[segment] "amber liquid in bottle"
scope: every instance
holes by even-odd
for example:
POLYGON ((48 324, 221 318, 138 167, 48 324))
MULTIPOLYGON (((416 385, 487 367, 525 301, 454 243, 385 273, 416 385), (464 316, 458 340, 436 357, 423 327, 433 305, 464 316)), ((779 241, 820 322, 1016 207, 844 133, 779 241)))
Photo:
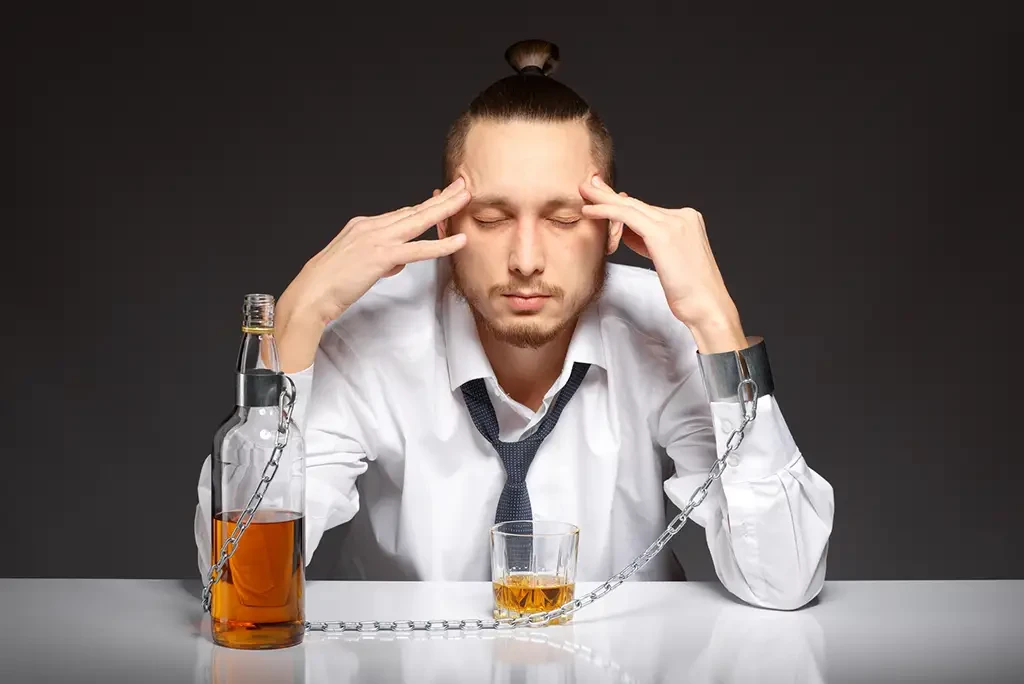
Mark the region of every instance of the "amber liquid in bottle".
MULTIPOLYGON (((524 573, 508 575, 493 584, 495 606, 494 615, 496 619, 513 618, 553 610, 574 599, 575 584, 552 575, 524 573)), ((550 624, 569 622, 572 616, 567 616, 550 624)))
MULTIPOLYGON (((240 540, 237 549, 225 567, 222 579, 213 586, 211 610, 212 630, 215 643, 233 648, 254 649, 280 648, 300 643, 304 634, 304 575, 303 552, 304 536, 303 515, 294 512, 265 508, 261 506, 240 540)), ((231 511, 214 516, 213 550, 215 559, 225 539, 234 532, 241 511, 231 511)))

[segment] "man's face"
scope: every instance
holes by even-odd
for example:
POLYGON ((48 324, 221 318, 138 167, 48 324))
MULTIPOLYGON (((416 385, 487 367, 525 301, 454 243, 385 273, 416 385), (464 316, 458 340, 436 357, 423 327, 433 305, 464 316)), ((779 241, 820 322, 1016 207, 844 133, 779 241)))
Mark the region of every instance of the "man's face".
POLYGON ((457 171, 465 178, 472 197, 471 204, 440 227, 443 234, 464 233, 468 237, 466 246, 452 256, 453 286, 468 302, 478 323, 498 340, 520 347, 541 347, 572 326, 581 312, 599 293, 604 281, 606 255, 615 249, 617 237, 610 239, 607 222, 582 218, 579 186, 600 170, 593 164, 589 134, 582 122, 483 122, 476 122, 467 135, 462 164, 457 171))

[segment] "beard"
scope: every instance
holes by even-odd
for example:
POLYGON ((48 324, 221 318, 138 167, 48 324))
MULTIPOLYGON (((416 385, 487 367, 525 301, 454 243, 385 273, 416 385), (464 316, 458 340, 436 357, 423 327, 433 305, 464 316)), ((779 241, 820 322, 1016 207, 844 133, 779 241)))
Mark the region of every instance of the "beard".
POLYGON ((551 286, 538 279, 516 279, 505 285, 492 286, 485 293, 469 285, 460 268, 459 259, 451 257, 451 276, 449 285, 458 296, 468 304, 479 330, 487 333, 498 341, 519 348, 540 348, 556 339, 566 330, 574 326, 585 309, 600 296, 604 288, 607 271, 607 260, 602 258, 591 277, 589 287, 566 302, 566 294, 562 288, 551 286), (548 325, 530 319, 505 322, 490 318, 485 313, 484 304, 494 297, 512 293, 520 290, 526 290, 546 295, 567 305, 568 313, 560 320, 548 325))

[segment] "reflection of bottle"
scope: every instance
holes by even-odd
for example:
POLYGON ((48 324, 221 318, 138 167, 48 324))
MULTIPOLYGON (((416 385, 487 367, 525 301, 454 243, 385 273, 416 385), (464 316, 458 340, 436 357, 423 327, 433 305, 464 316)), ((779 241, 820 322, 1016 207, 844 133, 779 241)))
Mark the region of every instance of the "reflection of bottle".
POLYGON ((280 371, 273 332, 274 300, 271 295, 246 295, 243 311, 242 339, 238 358, 236 407, 216 432, 212 454, 212 562, 219 560, 222 546, 245 519, 245 512, 263 477, 274 474, 250 523, 243 533, 212 592, 211 621, 214 642, 228 647, 252 649, 278 648, 301 643, 304 633, 304 577, 305 559, 303 514, 305 507, 305 464, 302 437, 289 417, 287 445, 281 450, 276 470, 270 463, 278 441, 282 399, 286 380, 280 371))
POLYGON ((307 656, 305 648, 286 649, 260 654, 260 658, 253 658, 253 654, 222 648, 210 647, 209 666, 209 673, 203 673, 203 681, 209 684, 303 684, 307 681, 306 672, 306 662, 307 656))

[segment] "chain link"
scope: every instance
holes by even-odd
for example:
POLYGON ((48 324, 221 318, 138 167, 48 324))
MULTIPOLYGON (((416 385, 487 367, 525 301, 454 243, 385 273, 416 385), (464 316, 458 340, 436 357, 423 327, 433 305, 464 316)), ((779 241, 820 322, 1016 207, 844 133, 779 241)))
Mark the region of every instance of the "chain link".
MULTIPOLYGON (((704 501, 711 487, 727 467, 727 460, 743 441, 745 430, 756 418, 758 393, 757 383, 748 377, 737 384, 737 395, 742 403, 744 417, 726 441, 726 448, 710 468, 706 479, 691 495, 687 502, 655 542, 614 576, 590 592, 549 611, 521 616, 517 618, 413 621, 406 620, 389 622, 369 621, 358 622, 330 621, 305 622, 306 630, 331 633, 428 631, 437 632, 452 630, 467 631, 496 630, 509 630, 524 626, 539 627, 560 621, 605 596, 638 572, 662 551, 671 539, 683 528, 692 512, 704 501), (744 389, 749 391, 749 399, 744 398, 744 389)), ((262 499, 288 439, 289 419, 295 396, 294 386, 285 375, 290 385, 282 397, 281 416, 275 448, 260 483, 245 510, 234 534, 225 541, 221 548, 219 561, 211 567, 208 583, 203 592, 203 608, 209 612, 211 586, 221 578, 224 566, 230 558, 262 499), (267 474, 272 465, 273 469, 268 479, 267 474)))

